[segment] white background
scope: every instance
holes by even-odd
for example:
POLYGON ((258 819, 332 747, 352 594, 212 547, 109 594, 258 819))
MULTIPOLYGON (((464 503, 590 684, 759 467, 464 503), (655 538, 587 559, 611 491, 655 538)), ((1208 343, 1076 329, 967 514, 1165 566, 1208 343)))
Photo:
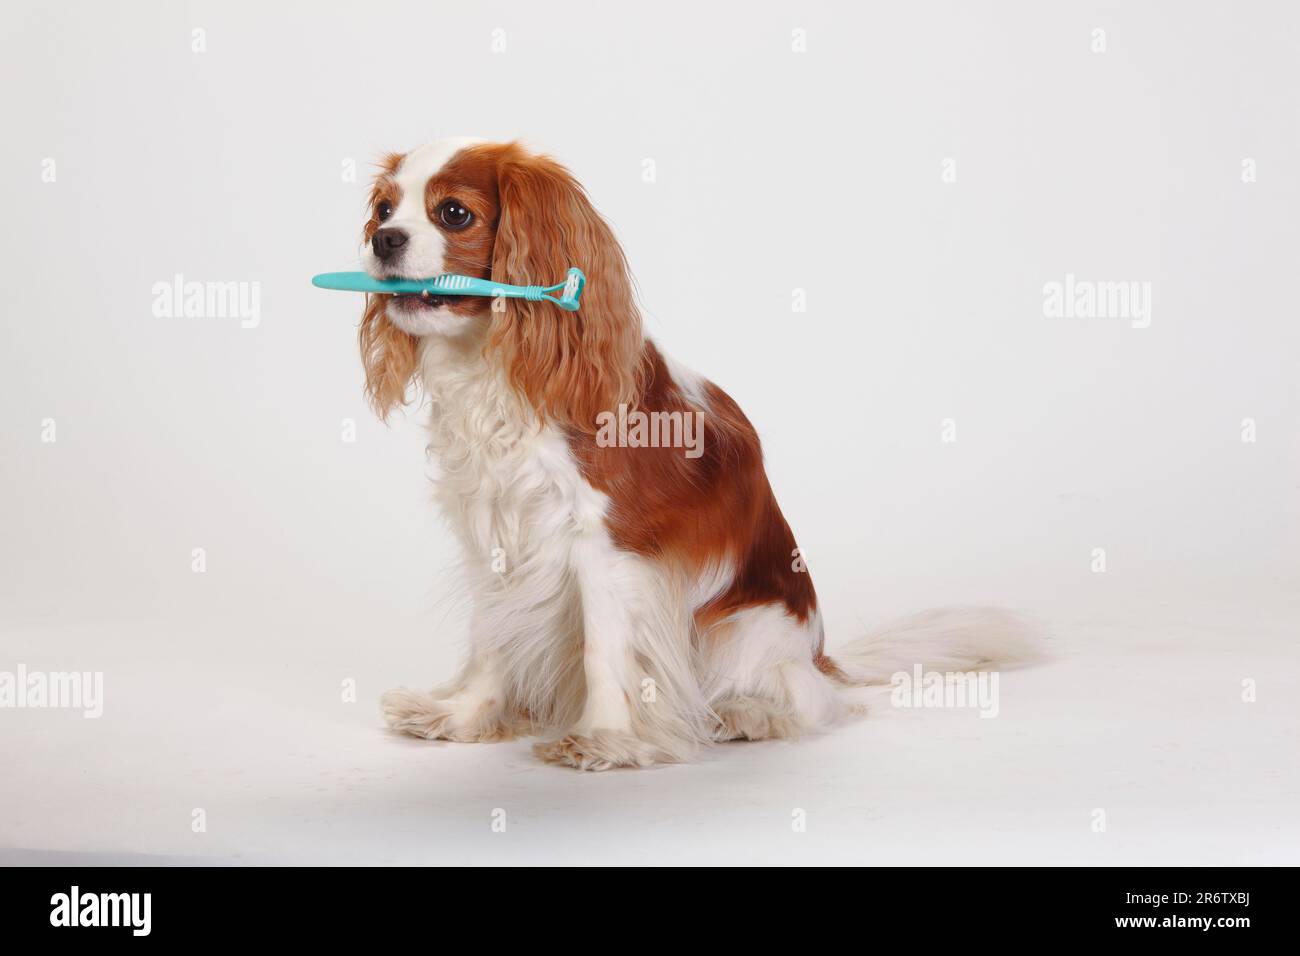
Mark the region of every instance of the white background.
POLYGON ((49 853, 256 861, 1177 863, 1300 862, 1297 674, 1297 253, 1300 249, 1300 14, 1292 4, 780 3, 425 3, 10 3, 0 49, 6 146, 0 152, 5 311, 0 341, 0 669, 103 671, 106 714, 96 722, 69 711, 0 711, 0 859, 47 859, 49 853), (1001 717, 889 709, 817 741, 721 747, 692 766, 591 777, 536 764, 525 742, 463 748, 396 739, 382 731, 375 701, 390 685, 434 685, 454 668, 465 629, 451 541, 430 504, 418 413, 382 427, 364 408, 355 339, 360 297, 312 289, 312 273, 355 267, 369 164, 386 151, 459 134, 528 139, 570 165, 625 242, 653 336, 730 392, 760 429, 776 493, 811 563, 833 646, 900 612, 955 603, 997 603, 1033 612, 1051 635, 1054 663, 1003 676, 1001 717), (1065 278, 1151 282, 1152 324, 1043 317, 1043 284, 1065 278), (260 282, 262 320, 155 318, 151 287, 180 273, 188 280, 260 282), (490 832, 492 809, 507 811, 507 833, 490 832), (191 832, 192 809, 207 811, 207 833, 191 832), (808 832, 791 833, 793 809, 807 811, 808 832), (192 573, 192 549, 206 549, 207 573, 192 573), (346 679, 356 680, 358 703, 339 700, 346 679))

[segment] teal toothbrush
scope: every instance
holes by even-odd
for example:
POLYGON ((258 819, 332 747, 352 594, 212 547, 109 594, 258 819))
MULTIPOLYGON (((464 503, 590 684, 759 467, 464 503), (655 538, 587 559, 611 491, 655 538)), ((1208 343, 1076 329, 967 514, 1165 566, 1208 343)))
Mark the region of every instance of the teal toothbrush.
POLYGON ((312 284, 320 288, 335 290, 411 295, 426 293, 442 296, 471 296, 519 298, 531 301, 550 301, 566 311, 574 312, 579 309, 579 299, 587 279, 579 268, 569 268, 565 281, 552 286, 522 286, 499 283, 484 279, 460 275, 448 274, 425 279, 376 279, 364 272, 336 272, 313 276, 312 284))

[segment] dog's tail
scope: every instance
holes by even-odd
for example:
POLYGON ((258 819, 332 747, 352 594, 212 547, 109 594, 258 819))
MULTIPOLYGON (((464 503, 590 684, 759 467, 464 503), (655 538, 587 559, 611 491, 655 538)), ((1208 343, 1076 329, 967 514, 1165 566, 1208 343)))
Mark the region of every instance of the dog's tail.
POLYGON ((1034 628, 1013 612, 993 607, 961 607, 926 611, 885 625, 846 645, 830 651, 826 673, 840 683, 851 686, 890 684, 892 676, 900 671, 910 673, 917 664, 926 672, 953 672, 978 670, 1030 663, 1043 658, 1041 639, 1034 628))

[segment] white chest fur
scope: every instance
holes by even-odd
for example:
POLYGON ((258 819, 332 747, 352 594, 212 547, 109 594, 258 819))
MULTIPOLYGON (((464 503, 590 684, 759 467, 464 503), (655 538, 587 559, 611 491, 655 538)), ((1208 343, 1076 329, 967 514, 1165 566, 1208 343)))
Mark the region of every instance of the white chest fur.
POLYGON ((431 338, 424 341, 421 352, 422 381, 430 402, 429 451, 439 471, 435 483, 437 501, 460 537, 471 562, 483 562, 496 571, 526 567, 544 550, 556 558, 579 533, 599 531, 607 500, 584 480, 561 433, 540 421, 483 359, 477 344, 431 338))

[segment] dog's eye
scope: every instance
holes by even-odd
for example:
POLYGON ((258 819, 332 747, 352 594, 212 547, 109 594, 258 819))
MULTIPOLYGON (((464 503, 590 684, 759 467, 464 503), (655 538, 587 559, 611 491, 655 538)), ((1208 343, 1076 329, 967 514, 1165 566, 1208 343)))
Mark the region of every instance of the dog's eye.
POLYGON ((469 225, 473 217, 469 210, 455 200, 449 200, 442 203, 437 210, 439 221, 445 226, 451 229, 460 229, 469 225))
POLYGON ((376 208, 376 216, 379 222, 385 222, 392 214, 392 206, 387 200, 379 202, 376 208))

